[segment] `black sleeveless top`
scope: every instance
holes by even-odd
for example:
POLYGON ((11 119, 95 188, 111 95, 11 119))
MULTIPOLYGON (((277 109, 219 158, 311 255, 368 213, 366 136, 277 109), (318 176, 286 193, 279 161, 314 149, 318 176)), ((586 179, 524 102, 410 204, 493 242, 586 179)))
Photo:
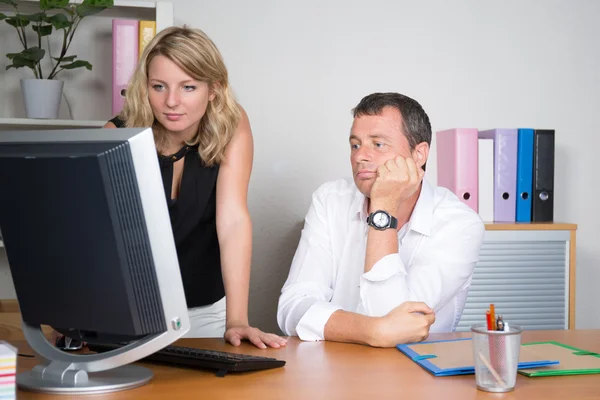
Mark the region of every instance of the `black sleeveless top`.
MULTIPOLYGON (((186 299, 188 308, 212 304, 221 299, 225 294, 221 270, 220 251, 216 227, 216 185, 219 166, 207 167, 200 158, 196 146, 185 146, 175 154, 168 156, 158 155, 164 190, 167 201, 186 299), (173 174, 173 163, 185 157, 181 184, 178 198, 172 201, 171 197, 173 174)), ((110 121, 120 128, 124 126, 124 122, 117 117, 110 121)))

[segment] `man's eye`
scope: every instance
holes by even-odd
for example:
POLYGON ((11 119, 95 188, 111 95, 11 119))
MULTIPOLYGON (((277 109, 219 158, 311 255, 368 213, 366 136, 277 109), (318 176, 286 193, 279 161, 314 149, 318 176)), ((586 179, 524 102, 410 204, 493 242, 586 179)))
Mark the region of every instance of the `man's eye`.
POLYGON ((361 146, 358 144, 351 144, 351 149, 356 150, 361 146))

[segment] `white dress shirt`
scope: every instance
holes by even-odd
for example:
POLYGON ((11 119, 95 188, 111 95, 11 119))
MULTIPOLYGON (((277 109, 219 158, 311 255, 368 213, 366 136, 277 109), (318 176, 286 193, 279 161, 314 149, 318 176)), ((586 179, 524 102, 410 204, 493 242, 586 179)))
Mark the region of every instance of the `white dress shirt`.
POLYGON ((277 317, 279 326, 286 335, 297 336, 303 340, 315 341, 324 339, 324 328, 331 315, 339 309, 371 316, 383 316, 402 303, 408 301, 422 301, 435 310, 436 320, 429 332, 450 332, 454 330, 462 314, 474 267, 478 259, 485 228, 480 216, 443 186, 434 188, 425 181, 410 219, 398 232, 398 252, 384 257, 376 263, 369 272, 364 273, 364 268, 368 229, 367 220, 367 202, 365 196, 358 191, 352 179, 325 183, 313 194, 311 206, 306 217, 300 241, 278 303, 277 317))

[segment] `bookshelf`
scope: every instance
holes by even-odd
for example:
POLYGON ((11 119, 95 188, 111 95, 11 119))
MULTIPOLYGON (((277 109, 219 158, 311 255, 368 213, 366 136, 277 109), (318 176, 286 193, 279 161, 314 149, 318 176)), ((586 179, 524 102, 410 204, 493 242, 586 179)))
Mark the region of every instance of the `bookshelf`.
MULTIPOLYGON (((83 80, 78 82, 66 81, 65 90, 72 103, 84 102, 90 97, 83 94, 92 90, 98 90, 98 81, 107 86, 99 89, 98 94, 101 104, 105 104, 110 101, 109 88, 106 84, 111 78, 109 64, 103 62, 111 55, 110 40, 110 20, 114 18, 120 18, 144 20, 155 20, 157 32, 174 24, 173 1, 154 1, 114 0, 114 6, 88 18, 100 22, 87 24, 97 36, 93 37, 88 36, 87 40, 104 41, 102 45, 91 50, 74 47, 73 51, 83 59, 90 61, 94 66, 94 71, 101 71, 89 73, 83 80), (95 82, 87 86, 81 81, 95 82)), ((24 118, 11 118, 16 115, 8 104, 8 100, 4 101, 5 114, 4 118, 0 118, 0 130, 70 129, 102 127, 112 115, 103 112, 99 113, 91 111, 92 120, 82 119, 75 119, 39 120, 24 118)), ((4 78, 4 82, 0 78, 0 86, 4 86, 2 93, 13 93, 18 91, 18 83, 19 73, 11 71, 15 79, 4 78)), ((20 12, 25 13, 34 13, 38 11, 39 0, 17 0, 20 12)), ((8 4, 0 3, 0 12, 10 14, 15 10, 8 4)), ((83 109, 83 114, 89 114, 93 107, 89 106, 83 109)), ((84 37, 85 32, 81 31, 78 36, 84 37)), ((76 0, 71 3, 81 3, 81 0, 76 0)), ((60 116, 69 118, 68 114, 60 116)), ((82 114, 80 106, 78 114, 82 114)), ((65 110, 64 104, 60 107, 65 110)))
POLYGON ((0 130, 33 130, 42 128, 45 129, 53 129, 98 128, 102 127, 107 121, 77 120, 30 119, 26 118, 0 118, 0 130))

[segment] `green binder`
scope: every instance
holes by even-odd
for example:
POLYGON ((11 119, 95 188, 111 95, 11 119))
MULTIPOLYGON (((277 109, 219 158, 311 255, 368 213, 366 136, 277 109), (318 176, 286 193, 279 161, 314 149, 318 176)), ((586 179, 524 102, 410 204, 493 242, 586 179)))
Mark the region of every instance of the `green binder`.
POLYGON ((561 362, 557 365, 553 365, 542 367, 523 370, 517 370, 521 374, 530 377, 555 376, 566 375, 595 374, 600 374, 600 354, 588 351, 553 341, 541 342, 525 343, 521 346, 527 346, 530 350, 538 355, 550 359, 556 359, 561 362))

